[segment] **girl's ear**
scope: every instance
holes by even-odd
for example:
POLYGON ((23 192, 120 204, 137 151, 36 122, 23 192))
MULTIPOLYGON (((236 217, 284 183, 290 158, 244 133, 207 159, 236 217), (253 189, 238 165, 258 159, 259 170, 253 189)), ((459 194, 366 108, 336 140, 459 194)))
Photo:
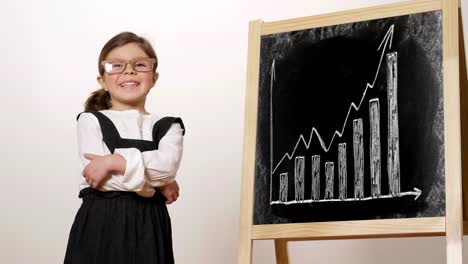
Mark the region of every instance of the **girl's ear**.
POLYGON ((107 91, 107 88, 105 84, 104 77, 100 75, 98 77, 97 75, 97 80, 100 85, 102 88, 103 89, 106 91, 107 91))
POLYGON ((153 86, 155 84, 159 77, 159 73, 157 72, 155 72, 153 76, 153 86))

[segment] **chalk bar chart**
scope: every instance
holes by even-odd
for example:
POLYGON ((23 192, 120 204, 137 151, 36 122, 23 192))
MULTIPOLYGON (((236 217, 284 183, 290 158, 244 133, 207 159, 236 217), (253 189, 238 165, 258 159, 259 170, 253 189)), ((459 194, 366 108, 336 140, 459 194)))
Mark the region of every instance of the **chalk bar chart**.
MULTIPOLYGON (((343 134, 349 114, 353 109, 358 110, 364 106, 366 91, 373 88, 384 57, 386 57, 387 76, 388 118, 388 147, 387 151, 388 163, 389 188, 390 192, 388 195, 381 195, 381 167, 380 125, 379 98, 368 99, 370 126, 370 143, 369 156, 371 168, 371 175, 372 197, 364 197, 364 160, 365 154, 363 142, 363 124, 362 119, 353 119, 353 141, 354 181, 354 197, 347 197, 346 190, 348 189, 346 178, 346 162, 342 161, 347 159, 345 151, 339 151, 340 155, 337 159, 341 166, 339 188, 339 198, 334 199, 334 162, 329 161, 325 162, 325 175, 326 181, 325 194, 319 200, 320 180, 312 181, 313 199, 304 200, 304 169, 306 156, 294 156, 294 149, 291 154, 286 153, 280 163, 289 161, 294 157, 295 163, 294 179, 295 187, 295 200, 287 201, 286 185, 287 179, 283 179, 280 187, 281 199, 271 201, 271 204, 287 204, 321 202, 339 202, 374 199, 383 199, 411 195, 417 199, 422 191, 415 187, 413 191, 400 192, 399 144, 398 137, 398 106, 397 102, 398 58, 397 52, 384 54, 388 46, 390 46, 394 28, 392 24, 381 44, 382 48, 382 58, 377 68, 374 80, 371 84, 368 83, 361 100, 358 104, 351 103, 342 131, 336 131, 329 145, 322 140, 318 131, 314 127, 307 143, 301 134, 296 146, 301 143, 309 146, 315 135, 326 152, 332 147, 334 139, 338 140, 343 134)), ((307 158, 316 161, 311 163, 314 168, 319 168, 320 156, 316 155, 307 158)), ((275 75, 275 65, 273 61, 271 70, 272 90, 274 85, 275 75)), ((346 149, 346 143, 339 143, 338 149, 346 149)), ((311 171, 317 180, 318 169, 311 171)), ((272 177, 279 165, 272 169, 272 177)), ((281 173, 282 177, 286 178, 289 173, 281 173)))
POLYGON ((259 224, 294 222, 387 218, 415 216, 436 216, 445 215, 442 75, 441 58, 441 13, 436 11, 391 18, 288 32, 262 36, 261 49, 257 136, 254 223, 259 224))

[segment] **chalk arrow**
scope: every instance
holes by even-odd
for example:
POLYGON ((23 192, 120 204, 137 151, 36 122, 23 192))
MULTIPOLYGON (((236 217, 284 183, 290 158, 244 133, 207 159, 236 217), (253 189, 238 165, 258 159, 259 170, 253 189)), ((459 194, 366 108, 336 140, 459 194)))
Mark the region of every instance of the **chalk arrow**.
POLYGON ((419 189, 415 187, 414 187, 413 191, 401 193, 400 192, 399 196, 414 195, 415 196, 414 200, 417 200, 422 193, 423 192, 419 189))
MULTIPOLYGON (((360 101, 357 106, 353 101, 350 105, 345 119, 344 120, 343 125, 341 131, 335 131, 329 143, 327 145, 320 135, 319 131, 313 126, 308 140, 301 134, 298 139, 293 150, 290 154, 286 152, 282 157, 278 163, 273 169, 271 173, 272 175, 280 165, 286 158, 290 160, 294 157, 295 152, 298 146, 301 142, 305 145, 306 149, 308 149, 312 141, 313 135, 316 134, 322 148, 325 152, 329 151, 334 140, 336 136, 341 138, 344 132, 344 130, 352 109, 359 110, 363 102, 366 95, 368 89, 372 89, 374 86, 377 79, 384 56, 387 48, 391 48, 391 46, 393 39, 394 29, 394 25, 391 25, 388 30, 383 39, 379 45, 377 51, 382 50, 379 63, 372 84, 368 83, 367 84, 360 101)), ((270 89, 272 94, 274 80, 276 80, 275 71, 275 60, 273 60, 271 71, 270 70, 271 78, 270 89)), ((274 155, 273 154, 272 150, 270 155, 274 155)), ((272 118, 272 111, 270 114, 272 118)))

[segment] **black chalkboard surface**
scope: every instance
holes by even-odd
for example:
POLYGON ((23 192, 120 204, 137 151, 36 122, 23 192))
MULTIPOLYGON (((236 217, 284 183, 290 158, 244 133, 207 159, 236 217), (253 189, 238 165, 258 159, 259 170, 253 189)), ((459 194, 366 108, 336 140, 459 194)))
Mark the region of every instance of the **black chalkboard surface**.
POLYGON ((253 224, 299 223, 329 221, 445 216, 444 129, 442 63, 442 17, 440 11, 428 12, 332 26, 265 35, 261 36, 260 57, 254 205, 253 224))

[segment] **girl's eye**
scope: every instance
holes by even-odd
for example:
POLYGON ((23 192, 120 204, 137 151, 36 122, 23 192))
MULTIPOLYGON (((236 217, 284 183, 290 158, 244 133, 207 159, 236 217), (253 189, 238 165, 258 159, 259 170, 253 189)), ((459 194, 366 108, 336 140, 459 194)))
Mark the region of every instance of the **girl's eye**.
POLYGON ((146 64, 142 62, 139 62, 134 65, 137 67, 142 67, 143 68, 148 66, 146 64))
POLYGON ((114 68, 118 68, 122 67, 122 64, 120 63, 113 63, 112 66, 114 68))

